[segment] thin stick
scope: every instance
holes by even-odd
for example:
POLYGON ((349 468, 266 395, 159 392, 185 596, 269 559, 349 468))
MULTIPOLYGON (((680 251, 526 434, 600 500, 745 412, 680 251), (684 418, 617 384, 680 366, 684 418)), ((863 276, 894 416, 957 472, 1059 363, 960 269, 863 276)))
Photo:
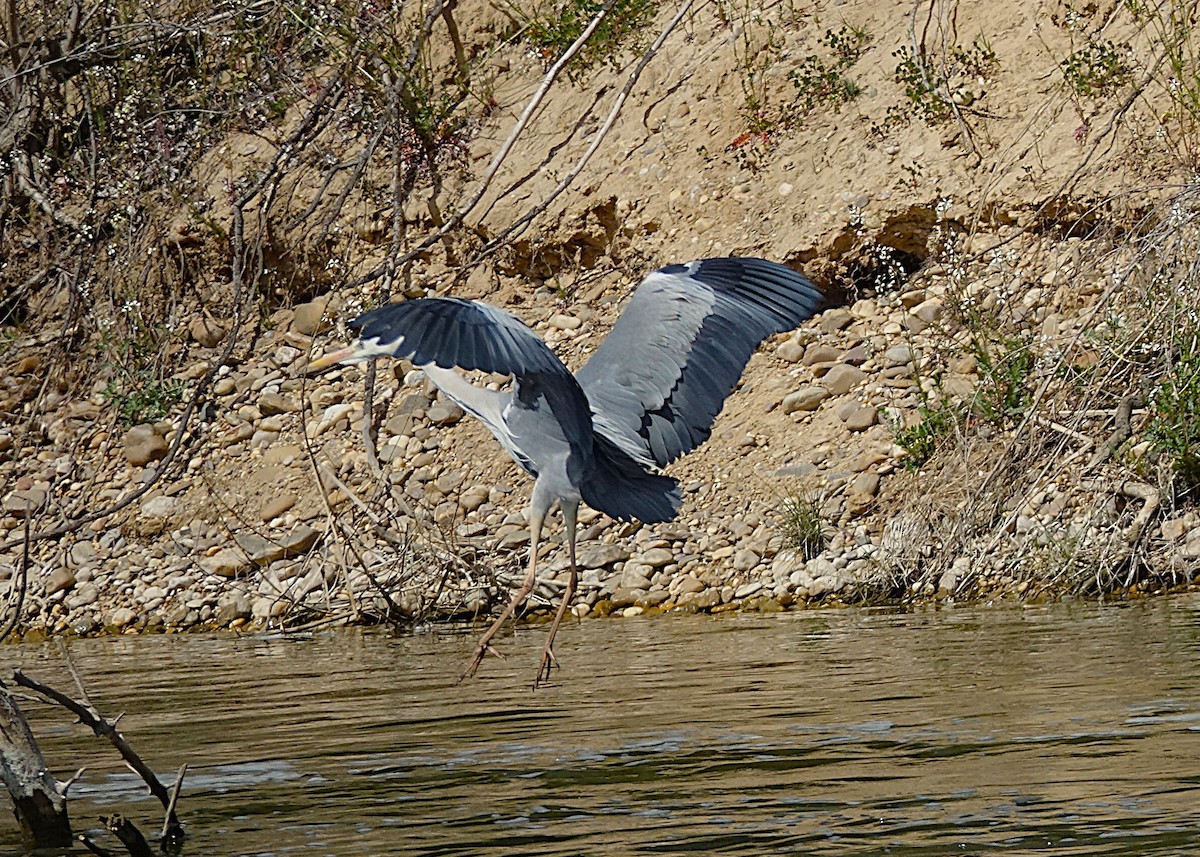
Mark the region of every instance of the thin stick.
POLYGON ((32 509, 26 510, 21 563, 15 576, 10 586, 11 612, 3 627, 0 631, 0 641, 6 639, 15 629, 20 620, 20 615, 23 608, 27 588, 32 509), (15 591, 15 597, 11 596, 15 591))
POLYGON ((160 835, 160 838, 167 839, 171 828, 171 819, 174 814, 180 792, 188 767, 186 762, 179 769, 175 782, 171 790, 169 803, 166 809, 166 815, 160 835))
POLYGON ((477 264, 482 258, 498 249, 511 237, 549 207, 556 198, 567 189, 598 149, 618 117, 628 96, 644 70, 670 34, 679 24, 693 5, 694 0, 685 0, 674 17, 648 49, 629 76, 624 87, 617 97, 605 121, 595 134, 589 147, 578 161, 544 200, 503 230, 481 250, 471 264, 477 264))
POLYGON ((79 834, 77 838, 88 850, 100 857, 117 857, 113 853, 101 847, 84 834, 79 834))
POLYGON ((93 703, 89 696, 83 683, 82 679, 69 655, 66 645, 60 639, 57 643, 58 649, 75 683, 80 695, 80 697, 87 706, 94 708, 93 703))
POLYGON ((547 72, 539 88, 530 99, 505 141, 490 163, 474 194, 467 200, 437 229, 397 260, 386 261, 375 269, 353 280, 349 285, 353 287, 372 282, 396 267, 410 262, 461 224, 466 217, 482 200, 503 163, 528 125, 563 68, 579 51, 615 5, 616 0, 606 0, 605 4, 589 22, 578 38, 563 53, 547 72))

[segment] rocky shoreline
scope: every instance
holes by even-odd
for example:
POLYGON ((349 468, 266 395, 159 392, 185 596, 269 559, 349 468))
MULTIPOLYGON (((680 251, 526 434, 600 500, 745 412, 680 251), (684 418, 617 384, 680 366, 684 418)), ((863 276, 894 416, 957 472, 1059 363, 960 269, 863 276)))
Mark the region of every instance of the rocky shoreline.
MULTIPOLYGON (((114 424, 99 381, 89 399, 59 402, 38 449, 17 449, 13 433, 0 433, 0 475, 9 487, 0 499, 0 577, 11 589, 19 579, 23 516, 32 509, 38 527, 118 499, 150 480, 154 487, 130 507, 56 538, 34 542, 20 627, 26 636, 281 627, 389 621, 403 623, 487 615, 520 582, 529 536, 522 513, 529 485, 491 438, 410 367, 382 364, 375 388, 380 474, 373 472, 362 437, 363 374, 356 366, 308 378, 308 358, 336 339, 330 327, 341 313, 336 297, 277 312, 253 349, 220 366, 200 417, 187 426, 181 454, 160 479, 156 474, 181 427, 177 416, 125 429, 114 424)), ((949 276, 933 272, 919 285, 828 309, 794 333, 777 337, 761 348, 704 449, 671 469, 686 489, 679 520, 654 527, 617 522, 583 509, 579 556, 582 580, 575 615, 641 615, 665 611, 783 610, 814 604, 1126 595, 1191 586, 1200 555, 1195 513, 1171 515, 1124 477, 1104 478, 1104 467, 1066 471, 1006 504, 1010 521, 956 545, 929 503, 932 476, 909 462, 912 450, 897 443, 901 430, 927 419, 930 400, 969 403, 988 381, 979 361, 949 347, 960 327, 950 316, 949 276), (1136 544, 1144 571, 1088 592, 1087 576, 1128 561, 1129 546, 1136 544), (818 515, 823 545, 797 545, 794 529, 797 502, 818 515), (1075 552, 1055 569, 1045 565, 1069 536, 1075 552)), ((623 285, 615 275, 603 301, 569 302, 545 288, 517 310, 574 367, 606 332, 619 308, 623 285)), ((1029 321, 1068 339, 1101 295, 1066 284, 1017 295, 1014 281, 980 279, 990 295, 1022 301, 1029 321)), ((552 604, 562 590, 561 523, 554 517, 533 607, 552 604)), ((208 329, 190 331, 191 363, 175 380, 194 386, 216 358, 223 339, 208 329)), ((990 444, 1012 439, 981 423, 976 433, 990 444)), ((1098 418, 1090 450, 1111 430, 1098 418)), ((13 378, 37 378, 35 364, 13 378)))

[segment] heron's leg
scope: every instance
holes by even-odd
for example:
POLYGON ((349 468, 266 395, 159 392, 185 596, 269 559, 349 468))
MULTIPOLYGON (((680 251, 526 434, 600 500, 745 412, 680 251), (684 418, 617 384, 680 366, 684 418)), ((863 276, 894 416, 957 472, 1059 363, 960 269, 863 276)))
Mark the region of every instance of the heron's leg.
POLYGON ((578 584, 578 574, 576 562, 576 529, 579 500, 572 501, 562 500, 561 505, 568 543, 569 571, 567 585, 549 631, 538 672, 534 684, 535 689, 542 681, 549 679, 551 667, 558 665, 552 647, 558 629, 573 600, 578 584))
POLYGON ((530 508, 530 554, 528 575, 505 609, 480 639, 471 662, 466 670, 459 678, 460 682, 474 674, 488 652, 503 657, 491 646, 491 642, 507 620, 512 616, 533 590, 536 582, 536 564, 541 530, 546 512, 545 508, 538 503, 535 489, 535 499, 530 508))

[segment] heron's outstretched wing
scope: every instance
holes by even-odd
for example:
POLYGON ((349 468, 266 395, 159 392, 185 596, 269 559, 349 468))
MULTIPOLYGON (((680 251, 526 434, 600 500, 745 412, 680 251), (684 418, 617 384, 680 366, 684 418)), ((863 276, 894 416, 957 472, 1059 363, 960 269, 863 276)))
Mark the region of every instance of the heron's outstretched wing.
POLYGON ((408 359, 417 365, 432 364, 445 368, 455 367, 517 376, 570 374, 567 369, 543 341, 518 319, 505 311, 479 302, 449 297, 411 300, 383 306, 358 316, 348 326, 359 334, 360 341, 356 348, 364 354, 388 355, 408 359))
POLYGON ((591 405, 595 427, 626 451, 663 466, 703 443, 711 433, 712 424, 756 347, 769 335, 794 328, 818 310, 824 297, 808 279, 780 264, 753 258, 716 258, 665 267, 645 277, 607 338, 576 376, 591 405))
POLYGON ((503 310, 478 302, 456 298, 428 298, 386 305, 357 317, 348 326, 360 335, 352 350, 358 359, 386 355, 409 359, 416 365, 463 369, 514 375, 517 385, 515 397, 477 387, 449 372, 430 372, 430 379, 457 403, 483 421, 523 467, 534 473, 547 436, 557 435, 570 444, 583 461, 590 461, 593 440, 591 414, 585 397, 574 377, 544 342, 521 321, 503 310), (524 423, 528 437, 515 437, 511 425, 513 407, 533 417, 535 429, 530 432, 528 418, 524 423))

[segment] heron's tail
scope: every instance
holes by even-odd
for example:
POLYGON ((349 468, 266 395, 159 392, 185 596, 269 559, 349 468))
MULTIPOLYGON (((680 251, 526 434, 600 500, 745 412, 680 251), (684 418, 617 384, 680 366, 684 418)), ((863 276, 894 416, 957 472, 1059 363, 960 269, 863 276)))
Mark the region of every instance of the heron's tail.
POLYGON ((581 495, 588 505, 618 520, 636 519, 646 523, 659 523, 675 519, 681 500, 678 482, 671 477, 649 473, 635 460, 600 433, 595 433, 594 466, 590 476, 581 484, 581 495))

